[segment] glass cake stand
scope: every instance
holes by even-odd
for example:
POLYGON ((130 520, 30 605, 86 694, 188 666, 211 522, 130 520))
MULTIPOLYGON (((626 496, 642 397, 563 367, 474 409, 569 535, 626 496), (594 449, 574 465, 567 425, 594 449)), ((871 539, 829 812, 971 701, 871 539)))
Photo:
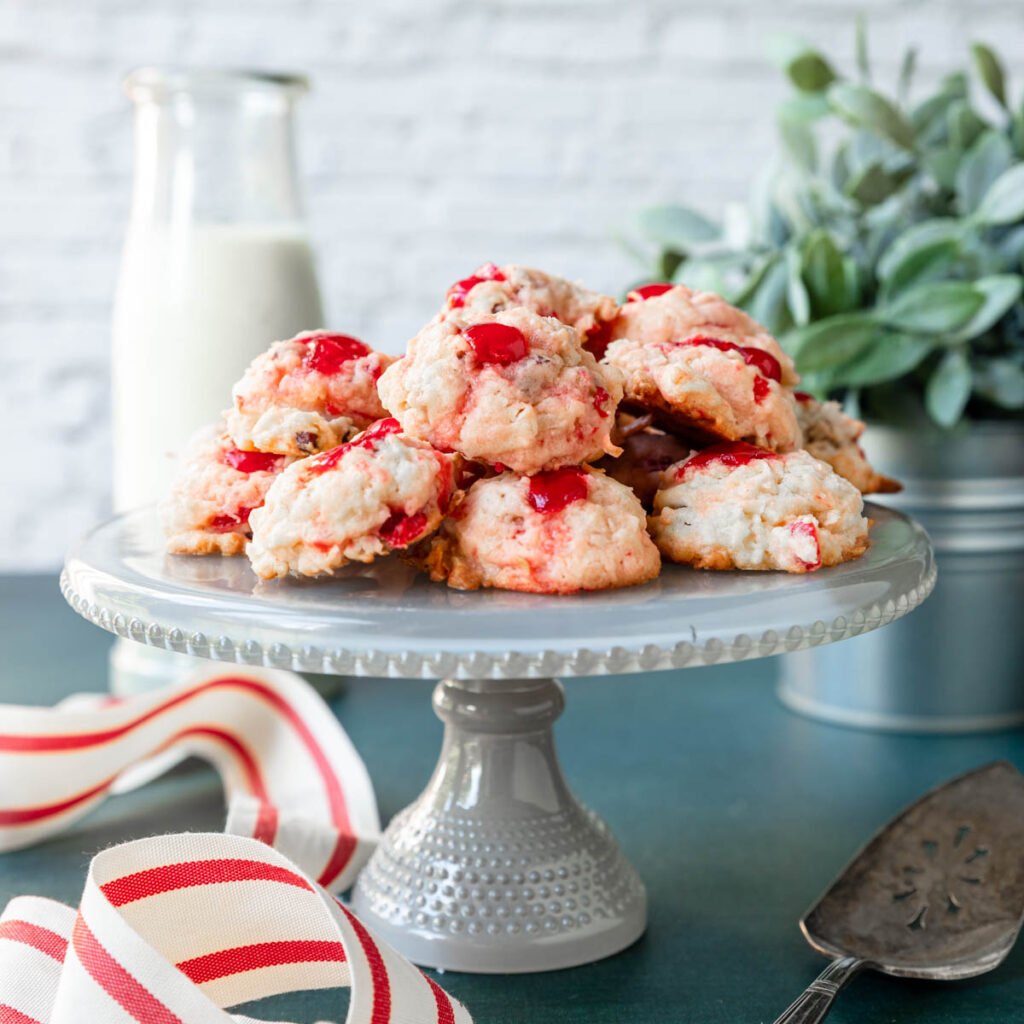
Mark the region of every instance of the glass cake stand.
POLYGON ((922 528, 896 511, 871 506, 872 545, 862 559, 802 577, 780 573, 705 573, 667 564, 660 578, 640 587, 561 598, 499 591, 459 592, 427 580, 396 559, 350 568, 330 580, 261 582, 241 558, 167 556, 151 508, 116 517, 90 532, 69 554, 61 582, 66 599, 79 613, 106 630, 141 643, 224 662, 351 676, 389 676, 439 680, 432 701, 446 728, 439 763, 420 798, 394 818, 353 891, 355 909, 378 934, 419 965, 498 974, 564 968, 612 955, 637 940, 646 926, 646 891, 602 820, 576 800, 563 778, 554 749, 552 725, 564 708, 564 693, 554 678, 676 669, 768 656, 845 639, 885 625, 915 608, 931 591, 936 576, 931 547, 922 528))

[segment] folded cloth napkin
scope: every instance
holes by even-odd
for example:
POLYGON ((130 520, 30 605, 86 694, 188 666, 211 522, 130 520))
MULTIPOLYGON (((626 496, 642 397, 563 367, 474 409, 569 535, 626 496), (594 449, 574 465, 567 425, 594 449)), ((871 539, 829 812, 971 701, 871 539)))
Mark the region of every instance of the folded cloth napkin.
POLYGON ((202 669, 181 684, 121 700, 106 696, 78 695, 52 708, 0 705, 0 851, 28 846, 62 830, 109 795, 143 784, 191 754, 209 760, 221 775, 228 802, 227 832, 258 839, 275 847, 328 888, 339 892, 349 887, 379 838, 380 824, 373 789, 364 764, 340 724, 320 696, 301 677, 291 672, 248 669, 227 672, 202 669))
POLYGON ((226 1008, 248 1001, 297 990, 351 986, 346 1024, 472 1024, 468 1012, 437 985, 370 932, 326 890, 276 850, 256 840, 233 835, 200 833, 153 837, 110 848, 92 859, 79 911, 37 896, 12 899, 0 920, 0 1021, 4 1024, 257 1024, 255 1018, 229 1014, 226 1008))

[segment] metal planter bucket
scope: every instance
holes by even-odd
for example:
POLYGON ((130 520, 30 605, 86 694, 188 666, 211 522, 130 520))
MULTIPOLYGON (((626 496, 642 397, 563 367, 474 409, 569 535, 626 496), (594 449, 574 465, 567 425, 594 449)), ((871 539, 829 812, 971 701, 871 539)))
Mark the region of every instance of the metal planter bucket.
POLYGON ((812 717, 849 726, 897 731, 958 732, 995 729, 1024 724, 1024 426, 1012 423, 982 423, 961 433, 911 432, 873 426, 867 435, 869 455, 881 470, 904 481, 905 491, 884 500, 915 517, 928 531, 935 546, 939 570, 938 583, 931 597, 913 614, 887 628, 840 644, 788 655, 782 659, 779 695, 787 707, 812 717))

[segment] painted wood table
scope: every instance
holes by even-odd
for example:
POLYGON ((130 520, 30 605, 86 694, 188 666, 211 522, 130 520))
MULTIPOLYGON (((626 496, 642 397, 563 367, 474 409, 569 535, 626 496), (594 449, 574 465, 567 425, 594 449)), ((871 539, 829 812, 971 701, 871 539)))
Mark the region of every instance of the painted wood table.
MULTIPOLYGON (((774 698, 775 660, 689 670, 679 681, 664 673, 565 682, 575 711, 557 726, 561 753, 585 802, 598 805, 648 887, 650 927, 639 944, 605 962, 565 971, 505 978, 448 973, 444 985, 469 1006, 479 1024, 606 1022, 771 1022, 822 966, 802 940, 795 922, 864 839, 904 804, 946 778, 991 759, 1007 758, 1024 768, 1024 731, 968 737, 891 736, 838 729, 799 718, 784 710, 774 698)), ((77 902, 89 857, 103 846, 156 832, 223 827, 220 785, 212 771, 188 766, 138 792, 113 799, 64 835, 39 847, 0 856, 0 904, 19 892, 77 902)), ((103 689, 110 638, 65 607, 54 576, 0 578, 0 701, 47 704, 73 691, 103 689)), ((436 755, 442 726, 424 711, 430 694, 417 682, 365 679, 336 683, 331 702, 371 770, 384 819, 414 798, 436 755)), ((945 986, 864 976, 845 993, 830 1021, 964 1024, 1024 1021, 1024 944, 998 970, 980 979, 945 986)), ((321 992, 249 1004, 246 1011, 272 1020, 342 1020, 343 993, 321 992)))

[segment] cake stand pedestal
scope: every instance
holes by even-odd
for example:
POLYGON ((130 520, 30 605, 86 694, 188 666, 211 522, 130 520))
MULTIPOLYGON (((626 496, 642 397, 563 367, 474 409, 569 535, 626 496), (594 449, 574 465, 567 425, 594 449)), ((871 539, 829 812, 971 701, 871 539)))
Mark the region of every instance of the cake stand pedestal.
POLYGON ((621 950, 641 936, 646 922, 646 890, 602 821, 572 796, 557 761, 551 727, 565 705, 557 678, 684 668, 771 655, 844 639, 882 626, 917 607, 935 584, 931 547, 921 527, 896 512, 872 506, 872 544, 865 558, 804 577, 773 573, 703 573, 668 565, 657 581, 624 590, 558 597, 492 591, 464 593, 431 583, 395 559, 348 569, 332 580, 259 582, 243 559, 166 557, 152 510, 144 509, 110 520, 85 537, 69 555, 62 578, 64 595, 80 614, 113 633, 153 646, 227 662, 332 674, 437 679, 433 706, 446 725, 438 766, 422 795, 392 821, 354 890, 353 905, 370 926, 404 955, 425 966, 490 973, 542 971, 590 962, 621 950))

